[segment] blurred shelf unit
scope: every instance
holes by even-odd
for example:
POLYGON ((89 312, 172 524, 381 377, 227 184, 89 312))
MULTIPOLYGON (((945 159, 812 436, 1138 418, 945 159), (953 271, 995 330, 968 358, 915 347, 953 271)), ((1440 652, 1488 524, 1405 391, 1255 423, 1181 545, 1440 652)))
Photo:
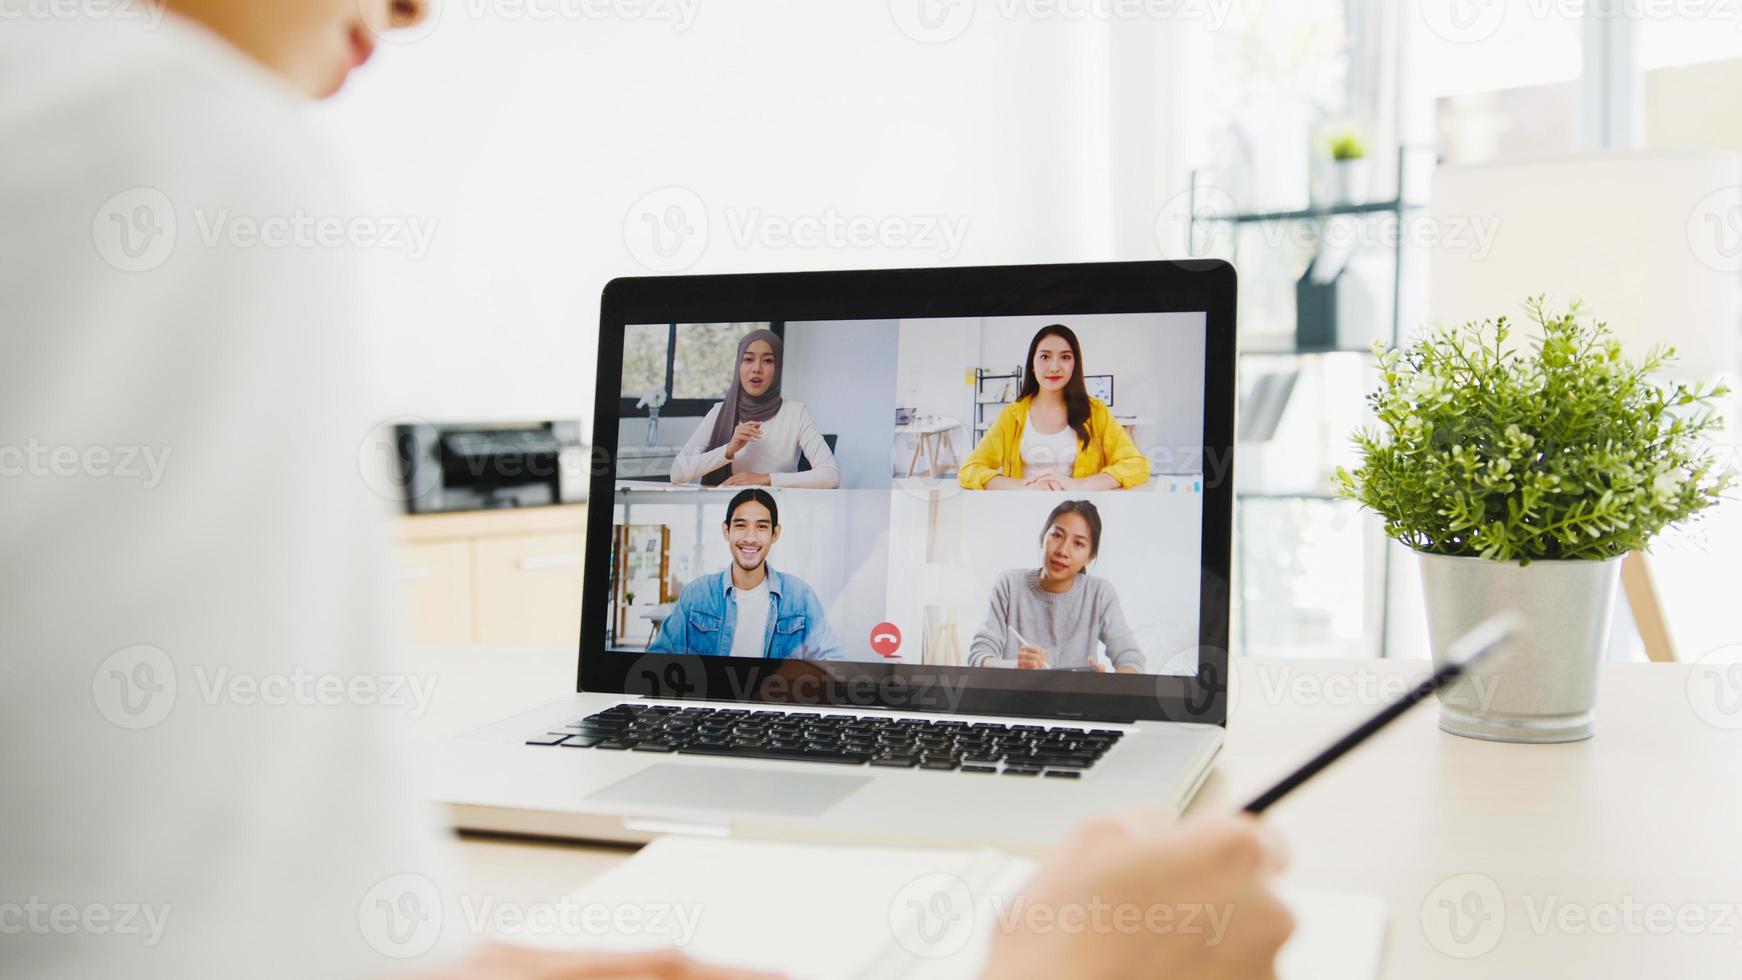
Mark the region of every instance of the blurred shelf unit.
MULTIPOLYGON (((1191 172, 1188 196, 1187 235, 1188 251, 1197 258, 1200 226, 1217 225, 1239 227, 1295 223, 1321 224, 1340 218, 1388 217, 1397 223, 1398 234, 1389 239, 1391 283, 1389 329, 1380 339, 1395 347, 1401 338, 1402 294, 1404 279, 1404 222, 1409 214, 1425 207, 1403 199, 1401 189, 1412 185, 1406 180, 1411 148, 1403 146, 1397 154, 1397 194, 1387 200, 1335 204, 1297 209, 1200 214, 1201 188, 1200 171, 1191 172)), ((1298 323, 1294 342, 1286 347, 1276 344, 1273 336, 1250 347, 1238 343, 1242 423, 1238 441, 1248 441, 1248 416, 1259 430, 1274 431, 1293 391, 1296 372, 1288 367, 1264 372, 1280 380, 1249 377, 1264 357, 1298 365, 1303 360, 1332 355, 1372 355, 1370 346, 1342 343, 1300 343, 1298 323)), ((1237 485, 1236 550, 1238 613, 1237 627, 1243 637, 1251 635, 1247 603, 1249 562, 1264 556, 1250 551, 1239 504, 1296 501, 1356 506, 1328 489, 1287 489, 1316 483, 1315 474, 1303 474, 1279 481, 1270 478, 1263 489, 1237 485)), ((1382 656, 1390 617, 1388 588, 1378 588, 1375 630, 1382 656)), ((1378 549, 1375 573, 1380 584, 1390 581, 1390 549, 1378 549)))
POLYGON ((1006 371, 984 368, 974 368, 973 400, 969 417, 972 428, 971 442, 977 444, 980 438, 996 421, 998 413, 1016 401, 1022 378, 1020 370, 1006 371))
POLYGON ((587 506, 583 504, 406 516, 397 519, 395 553, 409 636, 414 643, 442 645, 515 645, 578 647, 582 572, 587 506))

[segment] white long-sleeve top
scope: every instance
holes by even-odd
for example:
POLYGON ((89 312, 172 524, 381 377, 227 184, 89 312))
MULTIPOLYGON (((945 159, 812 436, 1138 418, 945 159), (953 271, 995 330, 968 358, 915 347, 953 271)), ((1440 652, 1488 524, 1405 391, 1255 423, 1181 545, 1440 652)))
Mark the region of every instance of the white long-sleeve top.
POLYGON ((674 461, 671 478, 673 483, 698 483, 707 474, 723 466, 730 466, 733 474, 747 472, 769 473, 773 487, 833 489, 840 485, 839 469, 825 439, 802 402, 786 398, 774 417, 762 423, 760 439, 750 443, 728 462, 724 445, 709 451, 706 447, 722 407, 719 403, 709 411, 674 461), (804 473, 797 472, 801 453, 813 467, 804 473))
POLYGON ((416 783, 395 740, 433 679, 399 667, 389 612, 386 501, 358 472, 373 427, 358 406, 359 325, 348 300, 352 255, 329 245, 271 247, 234 224, 366 215, 344 204, 287 88, 205 30, 170 15, 156 27, 92 18, 7 20, 0 39, 0 517, 0 788, 0 871, 7 903, 38 902, 38 924, 0 938, 0 973, 30 978, 367 977, 403 969, 377 925, 400 897, 395 875, 443 880, 434 814, 416 802, 416 783))

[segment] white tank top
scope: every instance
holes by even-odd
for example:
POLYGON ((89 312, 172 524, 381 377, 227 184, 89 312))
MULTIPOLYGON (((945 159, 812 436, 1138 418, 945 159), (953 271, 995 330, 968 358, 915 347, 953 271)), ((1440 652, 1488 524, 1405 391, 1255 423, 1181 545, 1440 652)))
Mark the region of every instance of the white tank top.
POLYGON ((1042 434, 1031 424, 1024 427, 1020 448, 1024 475, 1031 476, 1048 472, 1067 477, 1072 475, 1078 451, 1077 433, 1068 426, 1053 434, 1042 434))

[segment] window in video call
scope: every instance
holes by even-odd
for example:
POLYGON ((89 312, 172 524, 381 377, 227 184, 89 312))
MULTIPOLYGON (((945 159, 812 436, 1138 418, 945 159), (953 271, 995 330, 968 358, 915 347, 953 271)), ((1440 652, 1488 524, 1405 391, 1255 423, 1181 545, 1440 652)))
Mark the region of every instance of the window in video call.
POLYGON ((880 662, 977 668, 1191 675, 1198 667, 1205 314, 1175 312, 808 322, 635 324, 625 328, 607 648, 625 652, 880 662))

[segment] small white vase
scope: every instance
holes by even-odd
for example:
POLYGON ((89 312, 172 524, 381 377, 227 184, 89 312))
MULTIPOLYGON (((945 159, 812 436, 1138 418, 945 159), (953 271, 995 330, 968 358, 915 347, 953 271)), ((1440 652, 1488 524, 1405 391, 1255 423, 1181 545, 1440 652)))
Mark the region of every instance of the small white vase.
POLYGON ((1441 691, 1440 728, 1455 735, 1498 741, 1548 743, 1592 738, 1600 667, 1608 648, 1610 626, 1622 558, 1597 561, 1537 561, 1527 564, 1419 553, 1430 640, 1436 665, 1443 664, 1449 645, 1485 619, 1502 612, 1517 612, 1524 623, 1491 665, 1441 691))
POLYGON ((1340 205, 1350 205, 1364 202, 1368 195, 1368 160, 1364 159, 1334 160, 1335 202, 1340 205))

